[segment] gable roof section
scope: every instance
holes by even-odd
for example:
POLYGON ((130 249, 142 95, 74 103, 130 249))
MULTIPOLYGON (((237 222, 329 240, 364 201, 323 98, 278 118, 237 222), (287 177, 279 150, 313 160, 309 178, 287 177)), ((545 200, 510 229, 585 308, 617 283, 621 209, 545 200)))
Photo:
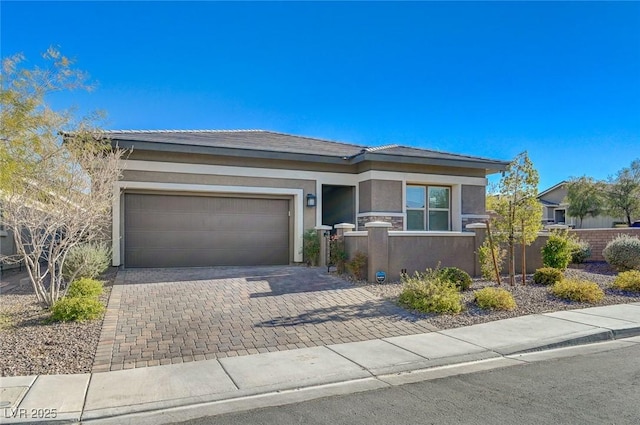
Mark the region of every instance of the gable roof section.
POLYGON ((568 182, 565 180, 564 180, 545 190, 537 195, 537 198, 540 198, 560 188, 568 182))
POLYGON ((213 154, 265 158, 348 164, 354 164, 364 161, 378 161, 478 168, 493 172, 504 170, 509 162, 396 145, 372 147, 261 130, 114 130, 104 132, 105 137, 121 147, 142 150, 213 154))

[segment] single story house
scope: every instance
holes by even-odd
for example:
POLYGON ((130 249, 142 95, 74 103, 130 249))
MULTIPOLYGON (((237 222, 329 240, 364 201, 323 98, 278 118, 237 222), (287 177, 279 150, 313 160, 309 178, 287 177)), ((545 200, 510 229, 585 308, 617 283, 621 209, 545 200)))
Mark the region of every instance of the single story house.
POLYGON ((359 231, 370 221, 392 222, 393 230, 439 234, 463 231, 465 225, 486 218, 485 199, 486 175, 504 170, 509 162, 397 145, 372 147, 259 130, 151 131, 106 131, 113 145, 132 150, 123 165, 123 175, 116 188, 119 194, 113 206, 113 265, 129 267, 157 267, 288 264, 302 261, 303 232, 318 226, 352 222, 359 231))
POLYGON ((599 215, 595 217, 590 216, 584 217, 581 227, 579 218, 569 216, 567 212, 569 205, 567 202, 567 181, 563 181, 553 186, 538 194, 537 198, 542 205, 543 211, 543 224, 547 225, 554 224, 560 224, 575 228, 589 229, 596 228, 613 228, 615 223, 626 221, 622 218, 618 218, 606 215, 599 215))

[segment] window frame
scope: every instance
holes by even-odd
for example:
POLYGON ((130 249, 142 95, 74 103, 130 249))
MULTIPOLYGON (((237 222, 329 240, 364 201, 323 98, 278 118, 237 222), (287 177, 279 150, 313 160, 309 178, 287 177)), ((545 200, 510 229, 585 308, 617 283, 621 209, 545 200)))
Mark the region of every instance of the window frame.
POLYGON ((407 231, 429 231, 433 232, 442 231, 451 231, 452 227, 452 186, 420 184, 411 184, 407 183, 405 190, 405 213, 406 225, 405 227, 407 231), (444 189, 448 190, 448 203, 447 208, 430 207, 429 194, 431 188, 444 189), (447 213, 447 230, 430 230, 430 224, 429 213, 439 211, 441 212, 446 211, 447 213), (421 208, 412 208, 408 206, 408 193, 410 188, 422 188, 424 196, 424 206, 421 208), (409 229, 409 219, 408 221, 409 211, 423 211, 423 224, 422 229, 409 229))

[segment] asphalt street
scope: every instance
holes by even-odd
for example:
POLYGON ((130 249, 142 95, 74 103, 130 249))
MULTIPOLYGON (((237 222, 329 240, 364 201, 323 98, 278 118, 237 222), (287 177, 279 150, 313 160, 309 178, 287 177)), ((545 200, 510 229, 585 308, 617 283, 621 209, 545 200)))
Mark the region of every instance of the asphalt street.
POLYGON ((209 425, 266 424, 281 425, 304 424, 488 424, 581 424, 640 424, 640 345, 598 353, 538 362, 524 365, 422 382, 362 393, 333 397, 295 404, 199 419, 181 423, 181 425, 209 425))

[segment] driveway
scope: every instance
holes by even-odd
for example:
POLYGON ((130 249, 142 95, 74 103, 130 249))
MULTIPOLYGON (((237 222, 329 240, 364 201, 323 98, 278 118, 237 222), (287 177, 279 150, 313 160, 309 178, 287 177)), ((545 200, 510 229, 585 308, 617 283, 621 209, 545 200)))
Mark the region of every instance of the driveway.
POLYGON ((377 298, 373 294, 326 273, 326 269, 295 266, 274 266, 270 267, 235 267, 160 269, 131 269, 119 271, 111 295, 93 368, 94 372, 160 365, 341 343, 429 332, 435 330, 432 326, 391 303, 377 298))

